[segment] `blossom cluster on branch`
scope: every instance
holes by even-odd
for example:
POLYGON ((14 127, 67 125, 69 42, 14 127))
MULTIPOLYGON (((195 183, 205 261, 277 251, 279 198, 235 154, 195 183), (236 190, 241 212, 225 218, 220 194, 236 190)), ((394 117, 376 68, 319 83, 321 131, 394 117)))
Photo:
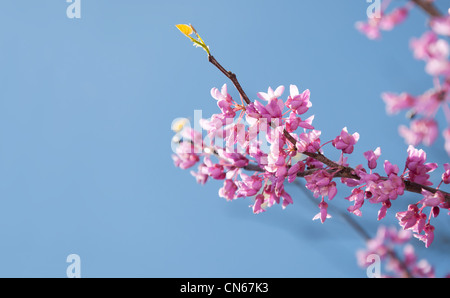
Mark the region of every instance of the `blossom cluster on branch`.
MULTIPOLYGON (((358 250, 356 254, 359 266, 371 271, 370 273, 380 275, 374 277, 395 277, 430 278, 436 277, 434 268, 427 260, 418 258, 412 245, 408 242, 411 237, 411 232, 381 225, 378 229, 377 233, 375 237, 367 241, 365 249, 358 250), (385 266, 385 271, 391 274, 381 274, 381 265, 374 262, 382 262, 385 266), (375 265, 379 265, 378 269, 375 265)), ((446 277, 450 277, 448 273, 446 277)))
POLYGON ((273 205, 279 204, 284 209, 295 201, 285 187, 297 179, 305 179, 305 186, 318 201, 319 212, 311 218, 323 222, 332 217, 328 211, 330 202, 338 193, 337 183, 348 186, 349 192, 343 196, 349 203, 345 217, 362 215, 363 204, 377 204, 379 208, 377 219, 381 220, 386 216, 393 203, 408 192, 420 194, 419 198, 411 201, 406 210, 394 214, 402 230, 380 228, 375 238, 367 241, 367 249, 358 253, 360 265, 368 267, 367 256, 375 254, 386 261, 389 269, 397 276, 418 277, 434 277, 434 269, 425 261, 418 262, 411 244, 404 247, 404 261, 396 255, 393 246, 403 244, 413 235, 428 247, 433 243, 435 227, 431 220, 443 213, 450 215, 450 193, 441 189, 442 184, 450 184, 450 163, 440 165, 428 161, 426 152, 416 147, 421 144, 431 146, 439 135, 438 125, 434 118, 441 108, 444 112, 448 127, 443 131, 446 151, 450 154, 450 49, 449 43, 442 37, 450 36, 450 15, 441 15, 430 0, 412 0, 386 14, 390 1, 384 0, 380 15, 365 22, 358 22, 356 27, 371 39, 379 38, 382 30, 391 30, 406 19, 410 11, 416 4, 430 16, 430 30, 410 43, 415 58, 426 61, 425 71, 433 77, 434 87, 421 95, 414 96, 406 92, 399 94, 388 92, 381 94, 388 113, 393 115, 405 109, 411 121, 410 127, 400 126, 398 131, 409 145, 404 164, 396 165, 387 160, 380 162, 381 147, 363 152, 366 163, 350 166, 348 160, 361 136, 345 127, 331 140, 321 141, 321 131, 313 126, 314 115, 306 116, 312 107, 311 94, 308 89, 300 91, 296 85, 290 85, 286 96, 284 86, 258 93, 252 101, 244 91, 235 74, 225 69, 211 54, 210 48, 206 45, 192 25, 176 25, 179 30, 193 42, 194 46, 202 48, 208 54, 208 60, 230 80, 239 93, 240 102, 232 98, 225 83, 221 88, 212 88, 210 93, 220 111, 207 119, 196 119, 200 126, 193 130, 188 119, 182 118, 173 122, 172 128, 176 134, 172 140, 173 158, 174 164, 181 169, 189 169, 198 183, 204 184, 211 179, 222 181, 222 185, 218 191, 219 196, 229 201, 241 198, 251 198, 251 207, 255 215, 264 212, 273 205), (327 144, 330 150, 337 150, 339 158, 333 159, 323 151, 327 144), (440 181, 433 183, 430 179, 430 172, 440 171, 440 181))
POLYGON ((313 116, 305 117, 312 105, 309 90, 300 91, 295 85, 290 85, 289 94, 286 100, 281 99, 286 88, 280 86, 274 90, 269 87, 267 92, 256 93, 259 99, 246 104, 242 101, 237 103, 228 92, 227 84, 223 84, 222 89, 212 88, 211 94, 221 112, 200 120, 201 128, 207 133, 204 139, 202 131, 196 131, 188 125, 178 125, 180 121, 186 124, 188 120, 178 120, 173 124, 176 132, 174 161, 175 165, 183 169, 188 169, 197 165, 197 169, 190 172, 202 185, 210 179, 223 180, 223 185, 219 190, 219 196, 229 200, 245 197, 253 197, 252 210, 257 214, 276 204, 280 204, 284 208, 293 203, 292 196, 285 190, 285 185, 301 177, 306 180, 306 186, 319 201, 319 213, 312 218, 319 219, 322 223, 331 216, 327 213, 328 203, 337 195, 336 178, 340 178, 341 183, 351 188, 351 194, 345 198, 354 205, 348 206, 348 211, 358 216, 362 215, 361 208, 365 202, 380 205, 378 220, 383 219, 393 202, 406 191, 420 192, 423 198, 410 206, 407 211, 395 214, 403 228, 414 231, 416 237, 425 242, 427 247, 432 243, 434 236, 434 228, 431 224, 431 218, 439 215, 441 209, 450 209, 450 194, 439 190, 442 183, 450 184, 450 165, 446 163, 442 169, 442 180, 436 188, 431 188, 430 173, 438 168, 437 164, 427 162, 426 152, 409 146, 403 172, 399 171, 399 166, 386 160, 383 164, 384 172, 375 172, 382 149, 364 152, 367 166, 361 164, 351 168, 347 162, 348 155, 352 154, 359 139, 359 133, 349 133, 346 127, 334 139, 324 143, 320 140, 321 132, 313 126, 313 116), (329 144, 341 153, 339 160, 334 161, 326 157, 323 152, 323 146, 329 144), (424 213, 429 209, 429 214, 424 213))
POLYGON ((414 58, 425 62, 425 72, 432 77, 433 87, 418 95, 413 95, 408 92, 397 93, 393 92, 384 92, 381 96, 386 105, 387 114, 395 114, 405 110, 407 117, 411 119, 409 127, 404 125, 399 126, 399 134, 404 138, 406 143, 415 146, 422 144, 429 146, 433 144, 439 135, 439 127, 435 118, 438 111, 442 109, 447 123, 442 132, 445 142, 445 150, 450 156, 450 110, 449 106, 450 98, 450 47, 447 39, 450 35, 450 8, 447 15, 440 14, 431 1, 425 0, 417 0, 408 2, 387 12, 391 0, 384 0, 381 5, 381 11, 379 15, 371 15, 366 22, 356 22, 356 28, 371 39, 380 39, 382 30, 388 31, 406 20, 412 7, 418 6, 429 14, 429 30, 424 33, 420 37, 411 39, 410 44, 414 58))

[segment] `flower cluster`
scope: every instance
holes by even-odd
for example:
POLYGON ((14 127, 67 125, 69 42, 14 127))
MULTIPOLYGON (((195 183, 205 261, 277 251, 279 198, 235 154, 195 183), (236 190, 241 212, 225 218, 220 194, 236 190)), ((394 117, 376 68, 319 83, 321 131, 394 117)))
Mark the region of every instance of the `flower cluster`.
POLYGON ((394 9, 388 13, 385 11, 390 3, 390 0, 384 0, 378 8, 380 11, 372 12, 369 16, 368 12, 368 18, 367 22, 360 21, 355 24, 356 29, 367 36, 370 39, 381 39, 381 31, 390 31, 394 29, 394 27, 400 24, 405 21, 409 14, 410 6, 409 4, 399 7, 394 9))
MULTIPOLYGON (((411 39, 410 44, 414 57, 425 62, 425 70, 433 79, 433 88, 419 95, 413 95, 406 92, 398 93, 388 92, 382 93, 382 98, 386 105, 387 114, 396 114, 403 110, 407 111, 406 115, 411 119, 409 127, 404 125, 399 126, 399 133, 409 145, 417 146, 421 144, 431 146, 439 136, 438 124, 435 120, 436 113, 442 108, 447 122, 447 128, 442 131, 445 142, 445 149, 450 156, 450 110, 449 106, 450 98, 450 46, 446 37, 450 36, 450 8, 448 14, 441 16, 431 16, 429 21, 430 29, 420 37, 411 39)), ((376 39, 380 37, 380 30, 390 30, 395 26, 405 20, 412 6, 410 2, 394 9, 388 14, 384 12, 391 1, 385 0, 382 3, 382 11, 379 17, 369 18, 368 22, 358 22, 355 27, 371 39, 376 39)))
MULTIPOLYGON (((375 237, 367 241, 366 249, 357 251, 357 259, 358 263, 361 267, 366 268, 373 265, 373 256, 377 256, 381 262, 384 262, 384 270, 380 268, 379 277, 402 277, 425 278, 435 278, 435 270, 425 259, 418 260, 412 245, 408 243, 411 237, 410 231, 401 230, 391 227, 380 226, 375 237), (388 272, 390 274, 383 274, 384 271, 388 272), (402 258, 399 251, 401 248, 402 258)), ((450 277, 449 273, 446 277, 450 277)))
POLYGON ((198 183, 205 184, 209 179, 222 180, 224 185, 219 189, 219 196, 231 201, 241 197, 253 198, 251 207, 255 215, 278 203, 284 208, 293 203, 293 199, 284 186, 300 177, 306 180, 306 186, 318 200, 319 212, 313 219, 318 219, 323 223, 332 216, 328 212, 328 203, 338 194, 336 178, 340 178, 341 182, 352 189, 350 195, 346 199, 353 204, 347 210, 358 216, 362 215, 361 209, 365 202, 379 205, 378 221, 385 217, 394 200, 403 195, 408 186, 420 187, 423 198, 404 212, 399 212, 396 216, 404 229, 413 231, 416 237, 425 242, 427 248, 433 240, 433 227, 430 223, 430 219, 439 215, 439 209, 450 209, 450 195, 438 190, 442 183, 448 184, 450 179, 450 166, 445 164, 441 182, 436 189, 425 189, 433 184, 430 180, 430 173, 438 168, 438 164, 426 162, 426 153, 410 145, 403 172, 399 171, 399 166, 385 160, 382 173, 375 173, 381 153, 380 148, 363 153, 368 166, 361 165, 351 168, 347 163, 347 156, 352 154, 360 137, 358 133, 349 133, 345 126, 333 140, 323 143, 320 138, 321 132, 313 127, 313 116, 304 117, 311 107, 310 90, 301 91, 294 85, 290 86, 286 101, 281 98, 285 89, 282 85, 275 89, 269 87, 267 92, 256 93, 259 99, 247 104, 235 102, 228 92, 227 86, 223 85, 221 89, 213 88, 211 93, 221 112, 199 122, 206 136, 203 140, 203 132, 193 130, 184 119, 181 125, 174 125, 177 129, 173 159, 176 166, 186 170, 197 165, 197 171, 190 171, 198 183), (341 154, 338 161, 329 160, 323 153, 323 146, 330 143, 341 154), (429 217, 424 214, 426 207, 431 207, 429 217))

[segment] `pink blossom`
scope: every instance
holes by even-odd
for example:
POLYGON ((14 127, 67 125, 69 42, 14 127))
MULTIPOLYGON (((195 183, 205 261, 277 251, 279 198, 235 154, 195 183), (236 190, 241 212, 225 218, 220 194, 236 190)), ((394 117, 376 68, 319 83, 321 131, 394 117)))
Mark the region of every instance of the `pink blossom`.
MULTIPOLYGON (((264 105, 256 100, 253 104, 254 109, 256 110, 260 117, 266 118, 270 124, 271 119, 274 118, 281 118, 282 116, 282 112, 284 108, 284 102, 280 99, 276 98, 272 98, 266 105, 264 105)), ((251 108, 250 111, 254 111, 251 108)))
POLYGON ((217 180, 221 180, 225 179, 225 175, 224 168, 222 165, 212 163, 212 162, 208 156, 207 155, 204 159, 204 165, 202 168, 202 172, 207 175, 217 180))
POLYGON ((434 32, 441 35, 450 36, 450 16, 446 16, 442 17, 438 17, 432 18, 431 22, 430 20, 430 25, 434 32))
POLYGON ((215 87, 211 89, 211 96, 215 99, 217 100, 217 104, 220 109, 221 109, 222 113, 226 115, 228 117, 235 117, 235 112, 232 107, 233 102, 231 97, 228 93, 227 90, 227 86, 228 85, 224 84, 221 89, 221 91, 220 91, 216 88, 215 87))
POLYGON ((225 137, 224 136, 224 130, 223 128, 226 123, 227 119, 225 115, 223 114, 214 114, 209 120, 207 119, 202 119, 199 121, 201 128, 207 131, 208 138, 212 141, 210 142, 213 143, 213 141, 216 137, 221 138, 225 137))
POLYGON ((332 142, 333 146, 337 149, 342 150, 343 153, 351 154, 352 153, 354 149, 354 145, 356 144, 359 139, 359 135, 356 131, 353 135, 348 134, 347 127, 344 127, 339 136, 335 138, 332 142))
POLYGON ((194 176, 196 179, 197 183, 201 184, 205 184, 207 181, 209 176, 203 172, 203 168, 206 166, 204 164, 200 164, 197 172, 193 171, 190 172, 192 176, 194 176))
POLYGON ((187 169, 193 166, 199 161, 199 157, 195 154, 181 154, 177 155, 172 155, 172 158, 174 162, 175 166, 176 166, 182 169, 187 169))
POLYGON ((251 176, 249 176, 243 173, 240 174, 242 181, 237 182, 238 189, 237 192, 237 197, 250 197, 256 195, 261 188, 262 186, 262 178, 255 174, 251 176))
POLYGON ((194 153, 194 145, 189 142, 181 142, 176 149, 176 154, 172 155, 172 158, 174 162, 175 166, 176 166, 182 169, 187 169, 193 166, 199 161, 199 157, 198 155, 194 153))
POLYGON ((300 134, 298 139, 296 145, 297 150, 301 153, 304 152, 315 152, 319 150, 320 148, 320 138, 321 132, 317 130, 312 130, 311 132, 305 133, 300 134))
POLYGON ((257 95, 260 99, 270 102, 272 100, 276 99, 280 97, 284 91, 284 86, 278 86, 275 91, 270 87, 269 86, 268 91, 267 93, 263 92, 258 92, 257 95))
POLYGON ((432 185, 433 183, 428 180, 430 176, 426 173, 434 171, 437 167, 437 163, 426 163, 425 165, 426 159, 426 153, 422 149, 418 150, 411 145, 408 148, 408 156, 406 162, 406 167, 410 170, 409 175, 409 180, 416 183, 424 185, 432 185))
POLYGON ((443 39, 439 39, 435 33, 428 31, 423 34, 420 38, 412 38, 410 42, 410 47, 412 48, 414 56, 417 59, 428 61, 430 59, 436 59, 441 60, 447 58, 449 55, 449 46, 447 42, 443 39))
POLYGON ((369 199, 371 203, 379 203, 384 202, 390 200, 395 200, 399 195, 403 195, 405 186, 403 181, 401 177, 400 177, 395 174, 390 174, 387 180, 383 180, 381 179, 377 181, 368 181, 367 185, 366 190, 369 194, 370 199, 369 199))
POLYGON ((288 120, 286 120, 286 130, 290 133, 295 131, 299 127, 301 127, 307 129, 314 129, 313 125, 312 127, 312 122, 314 118, 314 116, 312 116, 305 120, 303 120, 299 117, 293 112, 291 112, 288 120))
POLYGON ((298 162, 291 167, 289 169, 287 173, 288 177, 288 182, 291 183, 297 178, 297 173, 300 172, 304 171, 305 167, 305 165, 302 161, 298 162))
POLYGON ((443 135, 445 142, 445 146, 444 144, 445 149, 449 156, 450 154, 450 128, 448 128, 443 131, 443 135))
POLYGON ((290 95, 285 103, 287 107, 293 110, 296 114, 300 115, 306 113, 308 110, 312 105, 310 101, 310 92, 308 89, 304 91, 300 94, 298 88, 294 85, 290 85, 290 95))
POLYGON ((408 206, 408 210, 406 211, 396 213, 396 217, 399 221, 400 226, 405 230, 411 229, 418 224, 419 220, 421 219, 421 215, 419 213, 419 209, 416 204, 412 204, 408 206))
POLYGON ((450 74, 450 62, 448 61, 448 57, 450 53, 450 49, 449 45, 447 41, 443 39, 439 39, 435 33, 431 32, 426 32, 419 39, 413 38, 410 43, 410 45, 413 50, 414 56, 415 58, 423 60, 427 62, 425 70, 429 74, 433 76, 448 75, 450 74))
POLYGON ((219 196, 224 198, 228 200, 232 200, 236 198, 237 185, 230 179, 225 179, 224 182, 223 187, 219 189, 219 196))
POLYGON ((409 10, 407 7, 398 7, 400 8, 393 9, 390 13, 383 16, 382 17, 379 23, 379 28, 383 30, 388 31, 392 30, 395 26, 401 23, 407 18, 409 10))
POLYGON ((364 156, 368 161, 368 165, 369 169, 375 169, 377 166, 377 160, 381 154, 381 149, 382 148, 378 147, 373 151, 368 151, 363 154, 364 156))
POLYGON ((352 194, 350 196, 345 198, 346 199, 354 202, 354 205, 347 208, 348 211, 358 216, 362 216, 362 212, 360 210, 364 202, 365 195, 365 191, 362 190, 358 188, 356 188, 352 190, 352 194))
POLYGON ((388 200, 381 202, 382 206, 379 211, 377 216, 377 220, 381 220, 382 219, 386 216, 387 212, 387 210, 391 207, 391 203, 389 199, 388 200))
POLYGON ((259 194, 255 197, 255 201, 253 207, 253 212, 254 214, 258 214, 265 211, 262 207, 262 205, 264 202, 264 196, 263 194, 259 194))
POLYGON ((442 179, 445 184, 450 184, 450 164, 448 163, 443 164, 445 172, 442 175, 442 179))
POLYGON ((287 207, 289 204, 293 204, 293 202, 292 198, 287 192, 283 190, 281 194, 282 199, 283 197, 282 207, 283 209, 287 207))
POLYGON ((399 171, 399 167, 397 165, 393 165, 393 164, 386 160, 384 164, 384 168, 387 175, 390 176, 392 174, 397 175, 399 171))
POLYGON ((416 146, 422 143, 428 146, 432 145, 436 139, 439 133, 437 123, 434 119, 421 119, 417 120, 413 120, 410 124, 410 129, 402 124, 399 128, 399 134, 404 138, 406 143, 410 145, 416 146))
POLYGON ((231 152, 226 152, 223 150, 219 150, 219 156, 226 160, 227 160, 234 166, 240 168, 242 168, 248 165, 249 161, 243 154, 231 152))
POLYGON ((414 107, 414 111, 427 117, 428 118, 434 118, 435 115, 442 103, 442 97, 445 93, 447 89, 435 88, 436 89, 431 89, 427 91, 423 94, 417 97, 414 107))
POLYGON ((415 102, 415 98, 409 94, 404 92, 400 94, 396 94, 388 92, 384 92, 381 96, 386 105, 386 110, 388 114, 395 114, 404 109, 412 108, 415 102))
POLYGON ((427 63, 425 68, 426 72, 432 76, 449 76, 450 74, 450 62, 446 59, 430 59, 427 63))
POLYGON ((432 193, 424 189, 422 190, 422 194, 424 197, 419 203, 423 204, 423 206, 430 207, 436 207, 445 202, 445 198, 442 192, 438 191, 436 193, 432 193))
POLYGON ((331 218, 331 214, 330 216, 327 211, 328 205, 327 203, 322 200, 321 203, 319 203, 320 212, 313 217, 313 221, 314 220, 320 219, 323 224, 327 218, 331 218))
POLYGON ((414 236, 425 243, 425 247, 427 248, 430 246, 434 239, 434 233, 435 227, 430 224, 426 224, 424 228, 423 227, 424 234, 414 234, 414 236))
POLYGON ((370 18, 368 22, 361 22, 363 21, 356 22, 355 26, 357 30, 366 35, 369 39, 373 40, 380 39, 381 35, 378 23, 378 21, 374 21, 370 18))
POLYGON ((400 229, 397 233, 396 228, 387 228, 383 226, 380 226, 375 237, 367 241, 367 248, 364 250, 359 250, 357 253, 357 260, 359 265, 363 267, 368 267, 371 263, 368 262, 368 256, 372 254, 377 254, 382 260, 386 262, 386 270, 390 271, 395 275, 392 277, 405 277, 406 275, 418 278, 431 278, 435 277, 434 268, 425 260, 418 260, 412 245, 406 242, 411 238, 411 233, 400 229), (405 244, 403 248, 403 261, 398 253, 400 247, 398 246, 405 244), (392 254, 391 252, 397 252, 396 254, 392 254))
POLYGON ((324 170, 319 170, 310 175, 305 177, 306 183, 305 187, 311 190, 316 198, 320 196, 328 196, 331 201, 337 193, 336 182, 332 181, 333 175, 324 170))
POLYGON ((356 29, 367 36, 370 39, 378 39, 381 37, 380 30, 388 31, 392 30, 395 26, 400 24, 407 18, 408 14, 408 7, 400 7, 392 10, 390 13, 386 14, 383 11, 380 18, 369 18, 367 22, 357 22, 355 25, 356 29))

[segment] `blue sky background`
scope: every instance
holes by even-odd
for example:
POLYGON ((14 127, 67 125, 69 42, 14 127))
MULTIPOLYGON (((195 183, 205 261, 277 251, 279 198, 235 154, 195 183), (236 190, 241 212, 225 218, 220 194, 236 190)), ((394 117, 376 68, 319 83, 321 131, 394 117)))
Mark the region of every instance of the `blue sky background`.
MULTIPOLYGON (((316 128, 322 130, 323 141, 332 140, 346 125, 350 132, 358 131, 362 137, 349 161, 354 165, 363 162, 362 152, 382 146, 382 158, 404 166, 407 146, 397 134, 397 125, 407 122, 402 115, 388 117, 379 95, 384 91, 422 93, 433 85, 421 62, 414 60, 408 46, 409 37, 421 35, 426 29, 424 13, 415 9, 406 22, 376 42, 370 41, 354 29, 354 22, 366 19, 367 1, 253 1, 143 1, 81 0, 81 19, 68 19, 66 13, 67 4, 64 0, 26 1, 2 1, 0 19, 0 277, 66 277, 67 255, 74 253, 81 256, 81 277, 365 277, 365 271, 356 265, 355 250, 364 247, 362 239, 337 215, 323 225, 311 219, 319 210, 294 186, 287 187, 295 202, 284 211, 278 205, 259 215, 252 215, 249 198, 228 203, 217 195, 221 182, 213 181, 203 186, 198 185, 188 172, 175 168, 171 158, 172 120, 178 117, 193 117, 195 109, 202 109, 204 118, 217 112, 215 100, 210 97, 210 89, 228 83, 233 97, 239 96, 223 75, 208 62, 204 51, 195 48, 173 25, 180 23, 192 23, 210 47, 213 54, 226 68, 234 71, 251 99, 270 86, 297 84, 301 90, 310 88, 316 128)), ((419 241, 414 241, 419 257, 427 257, 441 276, 450 271, 448 217, 442 216, 436 220, 437 231, 435 243, 427 251, 419 241)), ((356 218, 371 234, 376 233, 376 208, 365 204, 362 218, 356 218)), ((443 139, 440 135, 435 147, 427 149, 430 161, 449 162, 443 150, 443 139)), ((330 204, 344 209, 347 205, 348 189, 343 189, 330 204)), ((398 200, 398 209, 403 208, 416 197, 409 195, 398 200)), ((396 225, 394 207, 382 223, 396 225)))

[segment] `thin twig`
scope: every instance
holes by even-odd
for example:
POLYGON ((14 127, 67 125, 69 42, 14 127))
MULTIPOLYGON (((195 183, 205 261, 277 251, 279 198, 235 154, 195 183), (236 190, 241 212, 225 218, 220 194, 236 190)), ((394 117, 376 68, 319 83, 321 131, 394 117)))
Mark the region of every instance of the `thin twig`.
POLYGON ((211 55, 209 55, 208 58, 209 62, 216 66, 220 71, 232 81, 239 93, 243 98, 247 105, 251 103, 251 102, 238 81, 235 74, 230 71, 228 71, 211 55))
MULTIPOLYGON (((333 213, 338 214, 356 231, 358 235, 362 237, 366 242, 372 239, 371 235, 356 221, 352 217, 350 214, 332 206, 327 206, 333 213)), ((411 278, 413 277, 410 271, 407 266, 400 258, 393 249, 388 249, 387 252, 390 256, 392 258, 398 262, 400 268, 403 270, 405 277, 411 278)), ((317 203, 311 192, 307 190, 305 186, 299 182, 295 180, 294 184, 299 187, 302 192, 306 195, 309 200, 315 204, 317 203)))
POLYGON ((442 17, 442 14, 431 1, 421 0, 410 0, 414 3, 424 11, 431 17, 442 17))
MULTIPOLYGON (((361 180, 355 173, 353 168, 340 165, 325 156, 319 152, 311 153, 313 152, 302 152, 303 154, 316 160, 326 165, 334 170, 334 177, 348 178, 357 180, 361 180)), ((237 79, 236 75, 230 71, 228 71, 211 55, 208 56, 208 61, 218 68, 226 77, 230 79, 248 106, 251 102, 237 79)), ((424 189, 434 194, 438 191, 437 189, 422 185, 411 181, 403 180, 405 186, 405 190, 416 193, 421 193, 423 188, 424 189)), ((284 136, 295 146, 297 142, 295 138, 284 129, 284 136)), ((262 172, 265 171, 256 165, 249 165, 244 168, 253 170, 262 172)), ((446 202, 450 204, 450 193, 439 190, 444 196, 446 202)), ((304 177, 311 174, 307 172, 302 173, 298 173, 297 176, 304 177)))
MULTIPOLYGON (((405 190, 409 192, 421 194, 422 190, 426 190, 434 194, 439 190, 444 196, 446 202, 450 204, 450 193, 427 186, 406 180, 403 180, 405 186, 405 190)), ((360 180, 360 177, 354 174, 350 173, 346 171, 338 171, 337 173, 335 169, 328 169, 327 172, 334 174, 333 178, 347 178, 351 179, 360 180)), ((297 177, 305 177, 314 174, 316 171, 324 169, 316 168, 317 169, 312 169, 297 173, 297 177)), ((261 172, 265 172, 262 168, 257 165, 253 164, 249 164, 243 168, 246 170, 261 172)), ((384 180, 388 178, 382 177, 380 179, 384 180)), ((345 169, 349 169, 347 166, 345 169)))

